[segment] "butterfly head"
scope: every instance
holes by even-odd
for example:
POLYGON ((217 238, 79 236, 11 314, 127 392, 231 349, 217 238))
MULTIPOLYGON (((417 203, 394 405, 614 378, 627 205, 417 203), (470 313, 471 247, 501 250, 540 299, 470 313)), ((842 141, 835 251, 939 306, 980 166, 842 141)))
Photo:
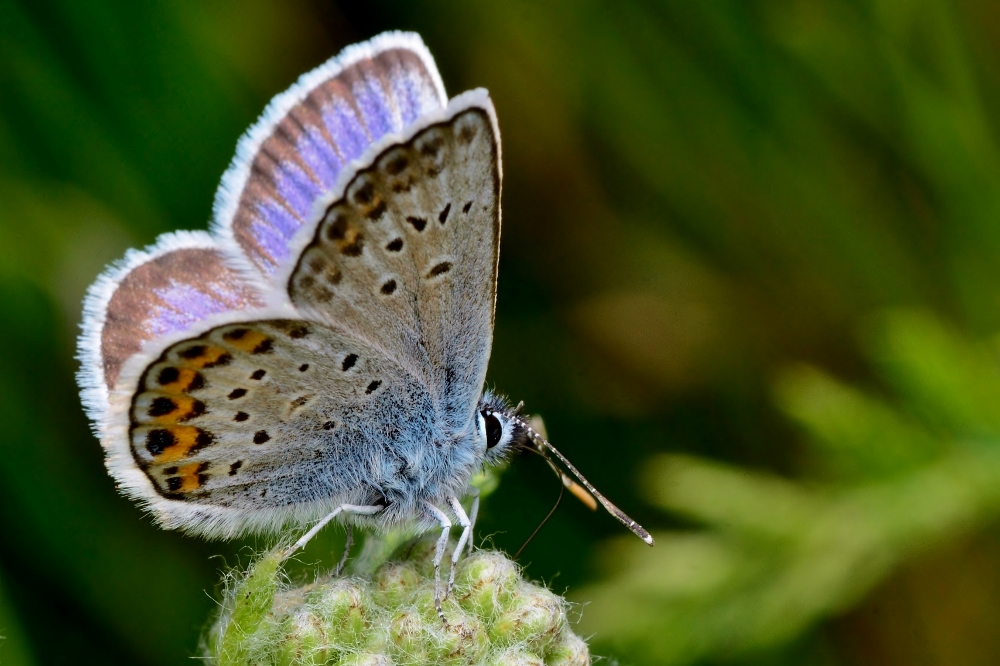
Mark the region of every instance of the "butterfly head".
POLYGON ((479 402, 477 415, 480 439, 486 444, 485 463, 496 464, 518 450, 530 450, 542 456, 560 479, 564 486, 591 508, 595 509, 599 503, 619 521, 649 545, 654 545, 653 537, 640 525, 603 496, 543 435, 530 425, 521 414, 523 402, 512 408, 504 397, 487 391, 479 402), (556 465, 557 460, 579 480, 579 484, 556 465))
POLYGON ((478 431, 481 441, 485 442, 485 463, 496 464, 508 458, 511 453, 531 446, 529 430, 520 416, 521 405, 512 408, 503 396, 487 391, 479 403, 477 410, 478 431))

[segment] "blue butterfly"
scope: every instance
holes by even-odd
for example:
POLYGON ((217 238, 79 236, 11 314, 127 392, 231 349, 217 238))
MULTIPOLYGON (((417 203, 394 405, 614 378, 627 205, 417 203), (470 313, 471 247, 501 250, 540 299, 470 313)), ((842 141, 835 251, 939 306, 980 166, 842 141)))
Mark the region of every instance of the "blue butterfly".
POLYGON ((144 251, 132 251, 98 278, 88 293, 79 345, 81 394, 107 455, 105 464, 123 492, 149 510, 161 526, 219 538, 313 524, 291 553, 333 518, 378 529, 401 525, 441 530, 434 562, 437 581, 454 516, 462 530, 452 563, 470 542, 479 500, 469 481, 477 470, 523 448, 543 453, 569 488, 579 489, 548 455, 556 456, 608 510, 651 546, 651 535, 604 498, 506 400, 483 389, 492 338, 500 232, 501 152, 496 113, 486 90, 477 89, 448 100, 433 59, 417 34, 387 33, 348 48, 276 97, 242 139, 216 196, 212 231, 168 233, 144 251), (459 500, 473 495, 468 514, 459 500))

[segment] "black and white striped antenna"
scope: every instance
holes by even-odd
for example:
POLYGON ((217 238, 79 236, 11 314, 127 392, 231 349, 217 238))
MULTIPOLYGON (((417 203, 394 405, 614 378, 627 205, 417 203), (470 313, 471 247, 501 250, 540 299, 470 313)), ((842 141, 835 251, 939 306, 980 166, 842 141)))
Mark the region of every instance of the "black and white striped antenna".
MULTIPOLYGON (((597 501, 613 516, 647 544, 653 547, 654 539, 646 530, 605 497, 576 469, 574 465, 545 438, 520 417, 515 419, 524 427, 535 447, 543 454, 547 451, 555 455, 559 460, 576 478, 597 501)), ((561 471, 557 470, 564 485, 579 497, 581 495, 569 484, 573 481, 569 479, 561 471)), ((581 498, 585 503, 585 499, 581 498)))

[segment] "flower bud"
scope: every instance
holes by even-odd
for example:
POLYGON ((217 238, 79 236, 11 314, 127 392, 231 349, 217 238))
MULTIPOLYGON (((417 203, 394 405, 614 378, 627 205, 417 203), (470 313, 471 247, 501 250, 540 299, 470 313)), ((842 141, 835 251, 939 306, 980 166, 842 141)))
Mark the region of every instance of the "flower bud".
MULTIPOLYGON (((434 541, 423 540, 402 546, 396 559, 372 567, 370 577, 323 577, 303 587, 284 589, 279 557, 267 554, 228 591, 218 620, 209 635, 207 661, 224 666, 271 664, 294 666, 333 664, 340 666, 387 666, 422 663, 449 666, 480 664, 512 665, 555 664, 575 666, 590 664, 586 644, 569 629, 565 614, 566 602, 552 592, 522 580, 519 568, 499 552, 477 551, 458 565, 453 593, 441 603, 447 623, 440 619, 434 602, 435 586, 432 561, 434 541)), ((442 572, 441 593, 446 586, 447 572, 442 572)))

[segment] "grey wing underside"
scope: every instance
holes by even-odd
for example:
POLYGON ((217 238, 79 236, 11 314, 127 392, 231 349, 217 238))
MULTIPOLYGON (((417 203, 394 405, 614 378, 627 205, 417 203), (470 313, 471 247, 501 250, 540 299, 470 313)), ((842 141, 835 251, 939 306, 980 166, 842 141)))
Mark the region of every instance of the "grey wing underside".
POLYGON ((161 496, 194 504, 231 508, 246 513, 335 501, 369 505, 382 500, 378 487, 391 486, 401 473, 399 453, 411 443, 432 441, 432 412, 429 394, 412 374, 362 341, 318 323, 275 320, 230 324, 172 346, 145 370, 131 409, 130 439, 133 456, 161 496))
POLYGON ((500 182, 498 137, 487 111, 472 106, 416 134, 410 141, 390 147, 349 182, 341 199, 331 203, 287 281, 291 300, 305 315, 341 328, 364 340, 426 383, 441 423, 456 432, 468 428, 483 387, 492 339, 500 223, 500 182))

